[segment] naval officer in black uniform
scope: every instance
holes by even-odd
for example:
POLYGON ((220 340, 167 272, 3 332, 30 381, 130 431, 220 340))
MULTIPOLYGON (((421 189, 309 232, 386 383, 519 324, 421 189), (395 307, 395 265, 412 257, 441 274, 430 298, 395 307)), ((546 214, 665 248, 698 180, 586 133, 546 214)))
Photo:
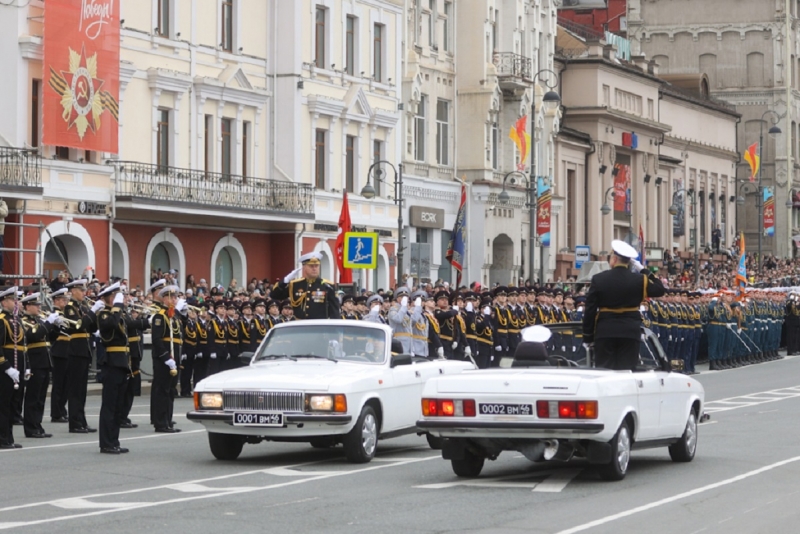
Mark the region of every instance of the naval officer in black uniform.
POLYGON ((631 245, 619 240, 613 240, 612 245, 613 252, 609 261, 611 269, 593 276, 587 299, 583 323, 584 343, 590 346, 594 345, 596 367, 618 370, 634 370, 638 362, 641 339, 641 316, 639 305, 649 297, 658 297, 664 295, 665 290, 660 280, 647 270, 635 259, 639 254, 631 245))
POLYGON ((341 319, 340 305, 332 283, 320 277, 321 253, 313 252, 301 256, 300 261, 302 266, 289 274, 275 285, 271 294, 272 298, 279 300, 288 298, 293 310, 293 315, 298 319, 341 319))

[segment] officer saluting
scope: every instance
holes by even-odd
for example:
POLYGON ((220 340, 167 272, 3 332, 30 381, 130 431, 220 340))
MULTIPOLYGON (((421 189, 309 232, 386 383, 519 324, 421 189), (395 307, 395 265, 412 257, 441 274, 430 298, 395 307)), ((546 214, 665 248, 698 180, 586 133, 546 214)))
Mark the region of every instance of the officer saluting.
POLYGON ((662 283, 636 260, 638 253, 631 245, 619 240, 614 240, 611 247, 614 252, 609 261, 611 269, 593 276, 587 299, 586 309, 583 321, 584 343, 595 347, 596 366, 617 370, 632 370, 636 367, 639 357, 642 321, 639 306, 648 297, 658 297, 666 293, 662 283))
POLYGON ((272 297, 279 300, 288 298, 292 308, 294 316, 298 319, 340 319, 340 306, 332 283, 319 277, 320 273, 321 253, 313 252, 301 256, 300 261, 302 266, 289 274, 275 285, 272 292, 272 297))

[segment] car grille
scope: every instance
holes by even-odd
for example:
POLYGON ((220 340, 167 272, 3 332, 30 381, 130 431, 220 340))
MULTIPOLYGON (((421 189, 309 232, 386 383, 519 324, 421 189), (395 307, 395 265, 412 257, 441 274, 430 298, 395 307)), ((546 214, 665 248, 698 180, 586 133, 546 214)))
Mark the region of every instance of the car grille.
POLYGON ((224 410, 229 411, 239 410, 256 411, 302 412, 304 409, 304 395, 300 392, 275 392, 253 391, 229 391, 223 393, 224 410))

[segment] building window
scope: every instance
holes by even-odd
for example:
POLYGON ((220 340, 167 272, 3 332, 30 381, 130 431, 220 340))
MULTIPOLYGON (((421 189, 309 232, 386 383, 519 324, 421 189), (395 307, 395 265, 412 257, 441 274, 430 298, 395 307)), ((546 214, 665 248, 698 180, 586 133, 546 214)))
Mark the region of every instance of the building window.
POLYGON ((415 160, 420 161, 424 161, 426 158, 425 143, 426 145, 426 116, 428 99, 427 95, 421 95, 417 110, 414 123, 415 145, 415 160))
POLYGON ((247 120, 242 123, 242 169, 241 173, 243 177, 249 176, 249 146, 250 124, 247 120))
POLYGON ((325 178, 326 174, 325 157, 326 159, 326 131, 322 129, 316 129, 316 140, 315 147, 316 151, 315 155, 316 159, 315 164, 315 186, 319 189, 325 189, 326 182, 325 178))
POLYGON ((451 32, 452 34, 451 26, 454 22, 453 17, 453 2, 445 2, 444 7, 444 13, 445 17, 443 23, 443 44, 444 50, 450 52, 452 49, 452 39, 451 32))
POLYGON ((416 243, 430 243, 430 236, 429 234, 431 230, 426 228, 415 228, 416 232, 416 243))
POLYGON ((170 115, 169 109, 159 109, 158 112, 157 135, 157 147, 156 164, 160 167, 162 172, 165 172, 170 163, 169 158, 170 115))
POLYGON ((57 159, 64 160, 69 160, 70 158, 70 152, 68 147, 58 146, 57 146, 55 150, 55 154, 57 159))
POLYGON ((699 204, 700 226, 700 246, 705 246, 706 242, 706 198, 701 190, 699 198, 699 204))
POLYGON ((437 163, 445 166, 449 165, 449 101, 439 99, 437 102, 437 141, 436 149, 437 163))
POLYGON ((221 44, 223 50, 230 52, 233 50, 233 0, 222 0, 222 39, 221 44))
POLYGON ((326 9, 322 7, 316 7, 315 24, 315 59, 314 61, 317 68, 325 68, 326 64, 325 57, 326 20, 326 9))
POLYGON ((373 49, 373 79, 378 82, 383 82, 383 38, 384 26, 380 24, 374 24, 373 49))
POLYGON ((204 148, 204 169, 207 173, 213 171, 213 163, 212 159, 213 147, 213 115, 205 115, 204 126, 204 139, 205 143, 204 148))
POLYGON ((499 169, 499 141, 500 143, 498 124, 494 121, 491 126, 491 133, 492 155, 492 167, 495 171, 499 169))
POLYGON ((227 118, 223 118, 221 122, 221 173, 229 177, 232 173, 232 145, 231 141, 232 123, 232 119, 227 118))
POLYGON ((347 135, 346 138, 346 172, 345 176, 346 182, 345 186, 348 193, 353 193, 355 189, 355 152, 356 140, 355 136, 347 135))
POLYGON ((157 24, 156 33, 163 37, 170 37, 170 2, 173 0, 157 0, 157 24))
POLYGON ((32 79, 31 100, 31 117, 30 130, 31 134, 30 139, 30 145, 35 148, 40 146, 40 99, 41 81, 36 79, 32 79))
POLYGON ((438 50, 436 39, 436 32, 437 10, 437 4, 436 0, 429 0, 429 8, 430 12, 429 21, 429 43, 432 49, 438 50))
MULTIPOLYGON (((373 143, 373 164, 383 160, 383 142, 375 140, 373 143)), ((376 197, 381 197, 382 183, 380 180, 376 179, 374 172, 379 168, 377 164, 373 170, 372 180, 372 184, 374 188, 376 193, 376 197)), ((384 178, 382 175, 380 178, 384 178)))
POLYGON ((347 16, 346 25, 346 34, 345 43, 346 47, 345 68, 345 72, 349 75, 353 76, 355 72, 356 36, 357 21, 356 17, 351 16, 347 16))

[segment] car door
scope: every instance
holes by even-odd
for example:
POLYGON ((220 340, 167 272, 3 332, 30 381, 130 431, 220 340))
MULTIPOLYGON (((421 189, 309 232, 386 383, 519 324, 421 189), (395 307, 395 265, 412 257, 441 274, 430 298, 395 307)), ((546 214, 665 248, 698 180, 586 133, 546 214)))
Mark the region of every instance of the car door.
POLYGON ((633 374, 633 378, 636 382, 638 394, 638 404, 639 410, 637 440, 645 440, 656 439, 663 436, 660 425, 661 408, 663 393, 663 377, 660 373, 653 346, 647 335, 643 333, 640 349, 640 360, 637 370, 633 374))
POLYGON ((414 425, 421 414, 422 368, 426 363, 414 362, 406 365, 399 365, 390 369, 388 375, 391 384, 384 390, 383 399, 383 405, 384 417, 382 427, 382 432, 389 432, 414 425))

